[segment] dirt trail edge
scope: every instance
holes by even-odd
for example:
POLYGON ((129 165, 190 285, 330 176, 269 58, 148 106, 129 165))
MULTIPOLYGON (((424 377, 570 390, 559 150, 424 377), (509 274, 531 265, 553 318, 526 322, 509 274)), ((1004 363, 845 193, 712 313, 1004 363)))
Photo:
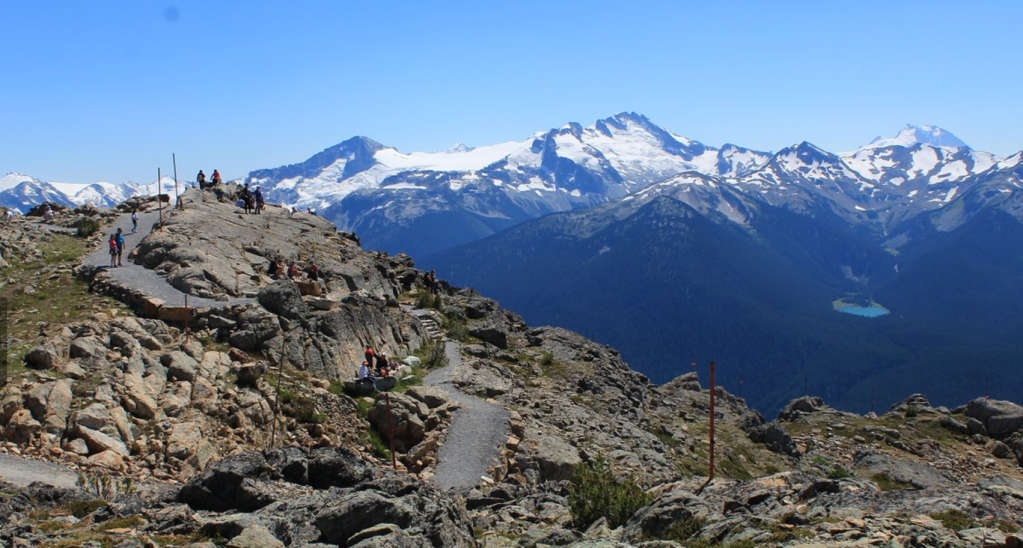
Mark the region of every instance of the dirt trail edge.
POLYGON ((20 487, 25 487, 34 482, 39 482, 56 487, 65 488, 75 487, 78 475, 73 471, 58 464, 13 456, 0 454, 0 479, 20 487))
POLYGON ((446 440, 439 450, 434 480, 442 489, 454 489, 475 487, 481 483, 481 479, 500 456, 500 450, 508 435, 510 414, 504 408, 460 391, 451 381, 452 373, 463 366, 460 347, 457 342, 447 341, 445 347, 448 366, 430 373, 425 377, 425 384, 437 387, 445 391, 451 399, 461 404, 461 408, 454 413, 446 440))

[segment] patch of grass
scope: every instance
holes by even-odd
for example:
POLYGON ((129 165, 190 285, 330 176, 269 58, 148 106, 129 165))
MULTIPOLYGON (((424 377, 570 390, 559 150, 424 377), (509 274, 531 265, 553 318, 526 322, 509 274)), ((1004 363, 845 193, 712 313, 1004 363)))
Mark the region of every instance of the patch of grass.
POLYGON ((952 530, 959 531, 972 527, 974 523, 973 519, 969 517, 966 513, 956 509, 951 509, 946 511, 931 514, 930 517, 942 523, 947 528, 952 530))
POLYGON ((108 505, 106 501, 95 499, 80 501, 73 501, 67 504, 66 508, 70 514, 79 519, 81 519, 95 511, 108 505))
POLYGON ((840 465, 836 465, 828 471, 827 476, 830 479, 835 480, 839 480, 849 478, 854 476, 853 472, 840 465))
POLYGON ((470 337, 469 330, 467 326, 466 321, 462 318, 450 314, 445 316, 441 327, 451 339, 464 343, 469 341, 470 337))
POLYGON ((423 366, 426 370, 430 370, 442 368, 448 365, 448 360, 442 343, 436 342, 430 341, 414 351, 413 355, 419 358, 423 366))
POLYGON ((71 526, 66 522, 55 520, 50 520, 39 523, 36 527, 43 533, 49 534, 69 528, 71 526))
POLYGON ((53 272, 55 266, 70 267, 88 251, 86 241, 67 234, 52 234, 47 240, 40 243, 41 257, 18 260, 10 259, 10 266, 3 271, 4 280, 13 280, 0 289, 0 295, 8 300, 8 334, 10 342, 8 358, 8 373, 10 380, 18 379, 26 370, 23 363, 24 357, 38 342, 40 335, 40 325, 56 326, 86 320, 93 314, 100 311, 117 313, 128 310, 126 306, 108 297, 91 293, 86 283, 74 278, 69 271, 53 272), (29 285, 35 289, 35 294, 23 292, 29 285))
POLYGON ((139 516, 130 516, 130 517, 110 519, 100 524, 96 527, 97 531, 105 532, 112 529, 133 528, 142 524, 146 521, 139 516))
POLYGON ((1020 531, 1020 526, 1013 522, 1005 519, 1000 519, 996 521, 997 528, 1002 532, 1006 534, 1012 534, 1016 533, 1020 531))
POLYGON ((888 491, 907 490, 914 489, 914 486, 910 483, 897 480, 887 473, 882 472, 873 475, 871 478, 878 486, 881 491, 888 491))
POLYGON ((659 540, 669 540, 679 542, 686 542, 698 535, 706 524, 706 519, 697 515, 692 515, 684 519, 675 521, 659 536, 659 540))
POLYGON ((391 453, 387 445, 382 438, 379 433, 372 429, 368 429, 366 432, 364 442, 372 447, 373 453, 378 457, 385 460, 391 460, 391 453))
POLYGON ((94 234, 100 230, 100 224, 98 221, 91 219, 81 219, 76 225, 76 236, 80 238, 86 238, 94 234))
POLYGON ((916 418, 919 414, 919 410, 917 406, 913 404, 907 404, 905 411, 905 418, 916 418))
POLYGON ((626 479, 618 479, 608 463, 601 455, 591 462, 580 464, 574 471, 569 489, 568 500, 573 521, 581 530, 601 517, 606 518, 610 527, 615 528, 623 524, 639 509, 649 503, 652 497, 642 489, 631 474, 626 479))

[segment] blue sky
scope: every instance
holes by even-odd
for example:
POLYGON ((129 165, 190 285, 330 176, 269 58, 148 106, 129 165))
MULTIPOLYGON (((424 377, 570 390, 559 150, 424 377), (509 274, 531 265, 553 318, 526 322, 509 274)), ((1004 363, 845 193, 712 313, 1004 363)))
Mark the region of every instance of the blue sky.
POLYGON ((68 182, 154 180, 158 166, 169 172, 172 152, 177 153, 179 174, 190 179, 200 168, 234 178, 254 169, 296 162, 354 135, 364 135, 403 151, 445 149, 457 141, 475 146, 522 138, 574 120, 585 125, 624 110, 640 112, 673 132, 716 146, 729 142, 769 151, 805 140, 832 151, 853 149, 879 134, 894 135, 905 123, 941 125, 978 149, 1005 156, 1023 148, 1017 28, 1023 9, 1021 2, 616 2, 292 1, 288 2, 0 1, 0 72, 0 174, 16 171, 45 180, 68 182))

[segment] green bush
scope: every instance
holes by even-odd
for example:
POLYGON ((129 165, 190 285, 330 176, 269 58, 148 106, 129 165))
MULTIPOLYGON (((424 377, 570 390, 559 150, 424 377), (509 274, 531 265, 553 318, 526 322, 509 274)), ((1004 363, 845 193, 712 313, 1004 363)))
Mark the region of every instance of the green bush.
POLYGON ((955 509, 951 509, 940 513, 931 514, 930 517, 942 523, 946 528, 957 531, 969 528, 973 526, 973 521, 965 512, 955 509))
POLYGON ((569 491, 568 500, 574 524, 582 530, 601 517, 606 518, 610 527, 615 528, 624 524, 637 510, 650 503, 651 497, 638 484, 632 474, 622 481, 616 478, 610 466, 601 455, 591 462, 579 465, 573 475, 569 491))
POLYGON ((67 504, 68 511, 76 518, 81 519, 95 511, 108 505, 108 503, 102 500, 96 499, 91 500, 79 501, 74 501, 67 504))
POLYGON ((90 219, 83 219, 76 224, 76 235, 83 238, 88 237, 99 231, 100 225, 98 221, 90 219))
POLYGON ((414 355, 419 358, 424 369, 431 370, 441 368, 448 365, 448 361, 443 344, 438 342, 431 341, 414 351, 414 355))
POLYGON ((828 471, 827 477, 830 479, 837 480, 849 478, 855 475, 849 470, 839 465, 837 465, 828 471))

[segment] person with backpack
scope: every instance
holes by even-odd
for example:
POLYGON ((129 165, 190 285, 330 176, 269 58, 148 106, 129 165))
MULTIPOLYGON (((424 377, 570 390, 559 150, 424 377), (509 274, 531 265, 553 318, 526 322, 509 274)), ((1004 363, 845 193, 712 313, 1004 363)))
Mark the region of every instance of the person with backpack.
POLYGON ((122 261, 122 256, 125 243, 122 229, 118 228, 115 238, 116 248, 117 262, 117 266, 123 266, 122 261))
POLYGON ((110 255, 111 256, 110 267, 117 267, 117 259, 118 251, 117 240, 115 234, 111 233, 110 238, 108 242, 110 255))
POLYGON ((205 190, 207 185, 206 184, 206 176, 201 169, 196 178, 196 183, 200 190, 205 190))
POLYGON ((256 187, 254 192, 255 206, 255 210, 256 214, 260 214, 264 206, 264 200, 263 196, 259 187, 256 187))
POLYGON ((137 230, 139 217, 137 208, 134 208, 131 217, 132 225, 132 229, 131 233, 133 234, 137 233, 137 230))

